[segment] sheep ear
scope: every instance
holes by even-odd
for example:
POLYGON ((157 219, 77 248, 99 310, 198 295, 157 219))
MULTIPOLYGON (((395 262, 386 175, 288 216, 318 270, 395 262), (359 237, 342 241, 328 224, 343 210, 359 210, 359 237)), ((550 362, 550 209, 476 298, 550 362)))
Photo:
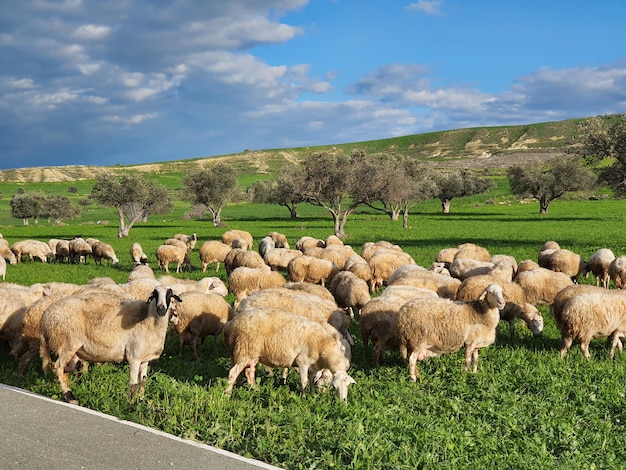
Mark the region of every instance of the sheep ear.
POLYGON ((479 299, 480 301, 484 301, 487 295, 487 292, 486 291, 482 291, 484 292, 480 295, 479 299))
POLYGON ((157 297, 155 296, 153 292, 148 298, 146 302, 146 304, 148 304, 157 297))
POLYGON ((173 293, 172 293, 171 297, 175 299, 177 301, 182 303, 183 301, 179 296, 173 293))

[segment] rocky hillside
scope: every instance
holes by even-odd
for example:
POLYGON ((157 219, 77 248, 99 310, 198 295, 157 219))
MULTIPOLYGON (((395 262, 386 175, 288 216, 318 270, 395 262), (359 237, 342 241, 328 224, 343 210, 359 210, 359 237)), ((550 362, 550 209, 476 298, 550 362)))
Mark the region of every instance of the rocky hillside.
POLYGON ((478 168, 501 169, 531 158, 547 158, 563 154, 574 145, 580 124, 585 118, 562 121, 516 126, 482 127, 427 133, 373 141, 346 144, 301 148, 255 151, 245 151, 238 154, 129 166, 100 167, 96 166, 56 166, 18 169, 0 171, 0 182, 56 182, 92 179, 103 171, 133 171, 157 173, 184 173, 220 162, 227 162, 241 173, 265 173, 274 171, 285 164, 296 162, 312 152, 350 152, 354 150, 361 150, 368 154, 404 154, 431 163, 438 168, 478 168))

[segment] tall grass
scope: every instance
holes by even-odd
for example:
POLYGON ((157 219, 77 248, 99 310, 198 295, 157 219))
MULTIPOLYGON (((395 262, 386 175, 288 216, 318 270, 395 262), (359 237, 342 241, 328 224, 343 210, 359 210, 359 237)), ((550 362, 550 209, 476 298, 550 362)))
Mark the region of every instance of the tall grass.
MULTIPOLYGON (((420 362, 421 382, 410 382, 406 365, 396 351, 387 352, 383 366, 377 368, 359 339, 357 321, 350 326, 355 340, 351 373, 358 383, 351 386, 347 403, 339 403, 332 394, 300 395, 297 375, 292 371, 285 386, 277 378, 258 373, 259 390, 237 387, 230 398, 223 394, 230 362, 225 346, 219 341, 217 355, 208 346, 197 361, 178 353, 178 338, 168 338, 163 356, 152 364, 144 400, 128 402, 128 366, 111 364, 93 365, 86 374, 70 376, 74 393, 84 406, 287 468, 415 469, 420 468, 621 468, 626 460, 626 376, 623 353, 610 362, 604 339, 591 342, 592 359, 588 362, 576 348, 563 360, 559 359, 560 337, 547 308, 542 307, 546 325, 542 336, 535 338, 520 323, 517 338, 512 340, 503 326, 493 346, 483 349, 477 374, 462 373, 462 352, 420 362)), ((519 259, 535 259, 542 242, 551 239, 587 257, 600 247, 609 247, 617 254, 626 253, 624 200, 557 200, 546 215, 539 216, 537 202, 523 204, 511 199, 501 187, 486 196, 452 200, 452 214, 441 214, 438 201, 428 201, 413 209, 408 229, 371 210, 360 210, 348 219, 346 241, 358 251, 363 242, 384 239, 400 245, 421 265, 429 266, 438 250, 467 242, 478 243, 494 253, 510 254, 519 259)), ((77 233, 97 237, 114 245, 122 262, 118 268, 97 265, 75 266, 26 262, 9 268, 7 281, 29 284, 53 280, 83 283, 94 277, 107 276, 123 283, 131 268, 128 247, 138 240, 153 261, 156 247, 173 233, 197 233, 200 240, 217 239, 229 228, 249 230, 258 241, 272 229, 286 234, 292 244, 303 235, 324 238, 332 233, 332 220, 319 208, 302 204, 299 220, 289 220, 287 210, 278 206, 244 204, 227 206, 223 214, 228 228, 214 228, 209 221, 182 220, 183 206, 176 217, 155 217, 132 228, 129 239, 116 239, 117 228, 113 216, 109 225, 72 222, 65 226, 52 226, 43 221, 36 226, 5 225, 1 231, 6 239, 69 237, 77 233)), ((0 345, 0 381, 58 399, 61 392, 53 377, 42 374, 39 364, 31 364, 23 378, 17 375, 15 361, 8 356, 8 345, 0 345)), ((199 269, 176 276, 196 279, 216 273, 211 269, 204 274, 199 269)), ((191 260, 199 266, 196 252, 191 260)))

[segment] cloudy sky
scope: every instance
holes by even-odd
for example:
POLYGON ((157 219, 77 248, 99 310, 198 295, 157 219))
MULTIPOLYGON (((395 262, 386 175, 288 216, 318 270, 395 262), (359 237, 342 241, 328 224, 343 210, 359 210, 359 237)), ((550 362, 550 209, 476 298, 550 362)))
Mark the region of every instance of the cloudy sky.
POLYGON ((604 114, 626 112, 626 41, 624 35, 626 4, 623 0, 477 0, 12 0, 4 3, 0 20, 0 168, 78 164, 112 165, 173 160, 240 152, 246 149, 266 149, 360 141, 463 127, 533 123, 604 114))

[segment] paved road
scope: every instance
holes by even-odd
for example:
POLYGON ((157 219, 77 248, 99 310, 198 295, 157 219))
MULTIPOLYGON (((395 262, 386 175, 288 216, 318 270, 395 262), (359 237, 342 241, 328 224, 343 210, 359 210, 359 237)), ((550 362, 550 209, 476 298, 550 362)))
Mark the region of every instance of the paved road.
POLYGON ((202 469, 233 470, 278 469, 270 465, 202 444, 186 440, 158 431, 81 407, 53 400, 12 387, 0 384, 0 470, 18 469, 22 470, 119 469, 202 469))

